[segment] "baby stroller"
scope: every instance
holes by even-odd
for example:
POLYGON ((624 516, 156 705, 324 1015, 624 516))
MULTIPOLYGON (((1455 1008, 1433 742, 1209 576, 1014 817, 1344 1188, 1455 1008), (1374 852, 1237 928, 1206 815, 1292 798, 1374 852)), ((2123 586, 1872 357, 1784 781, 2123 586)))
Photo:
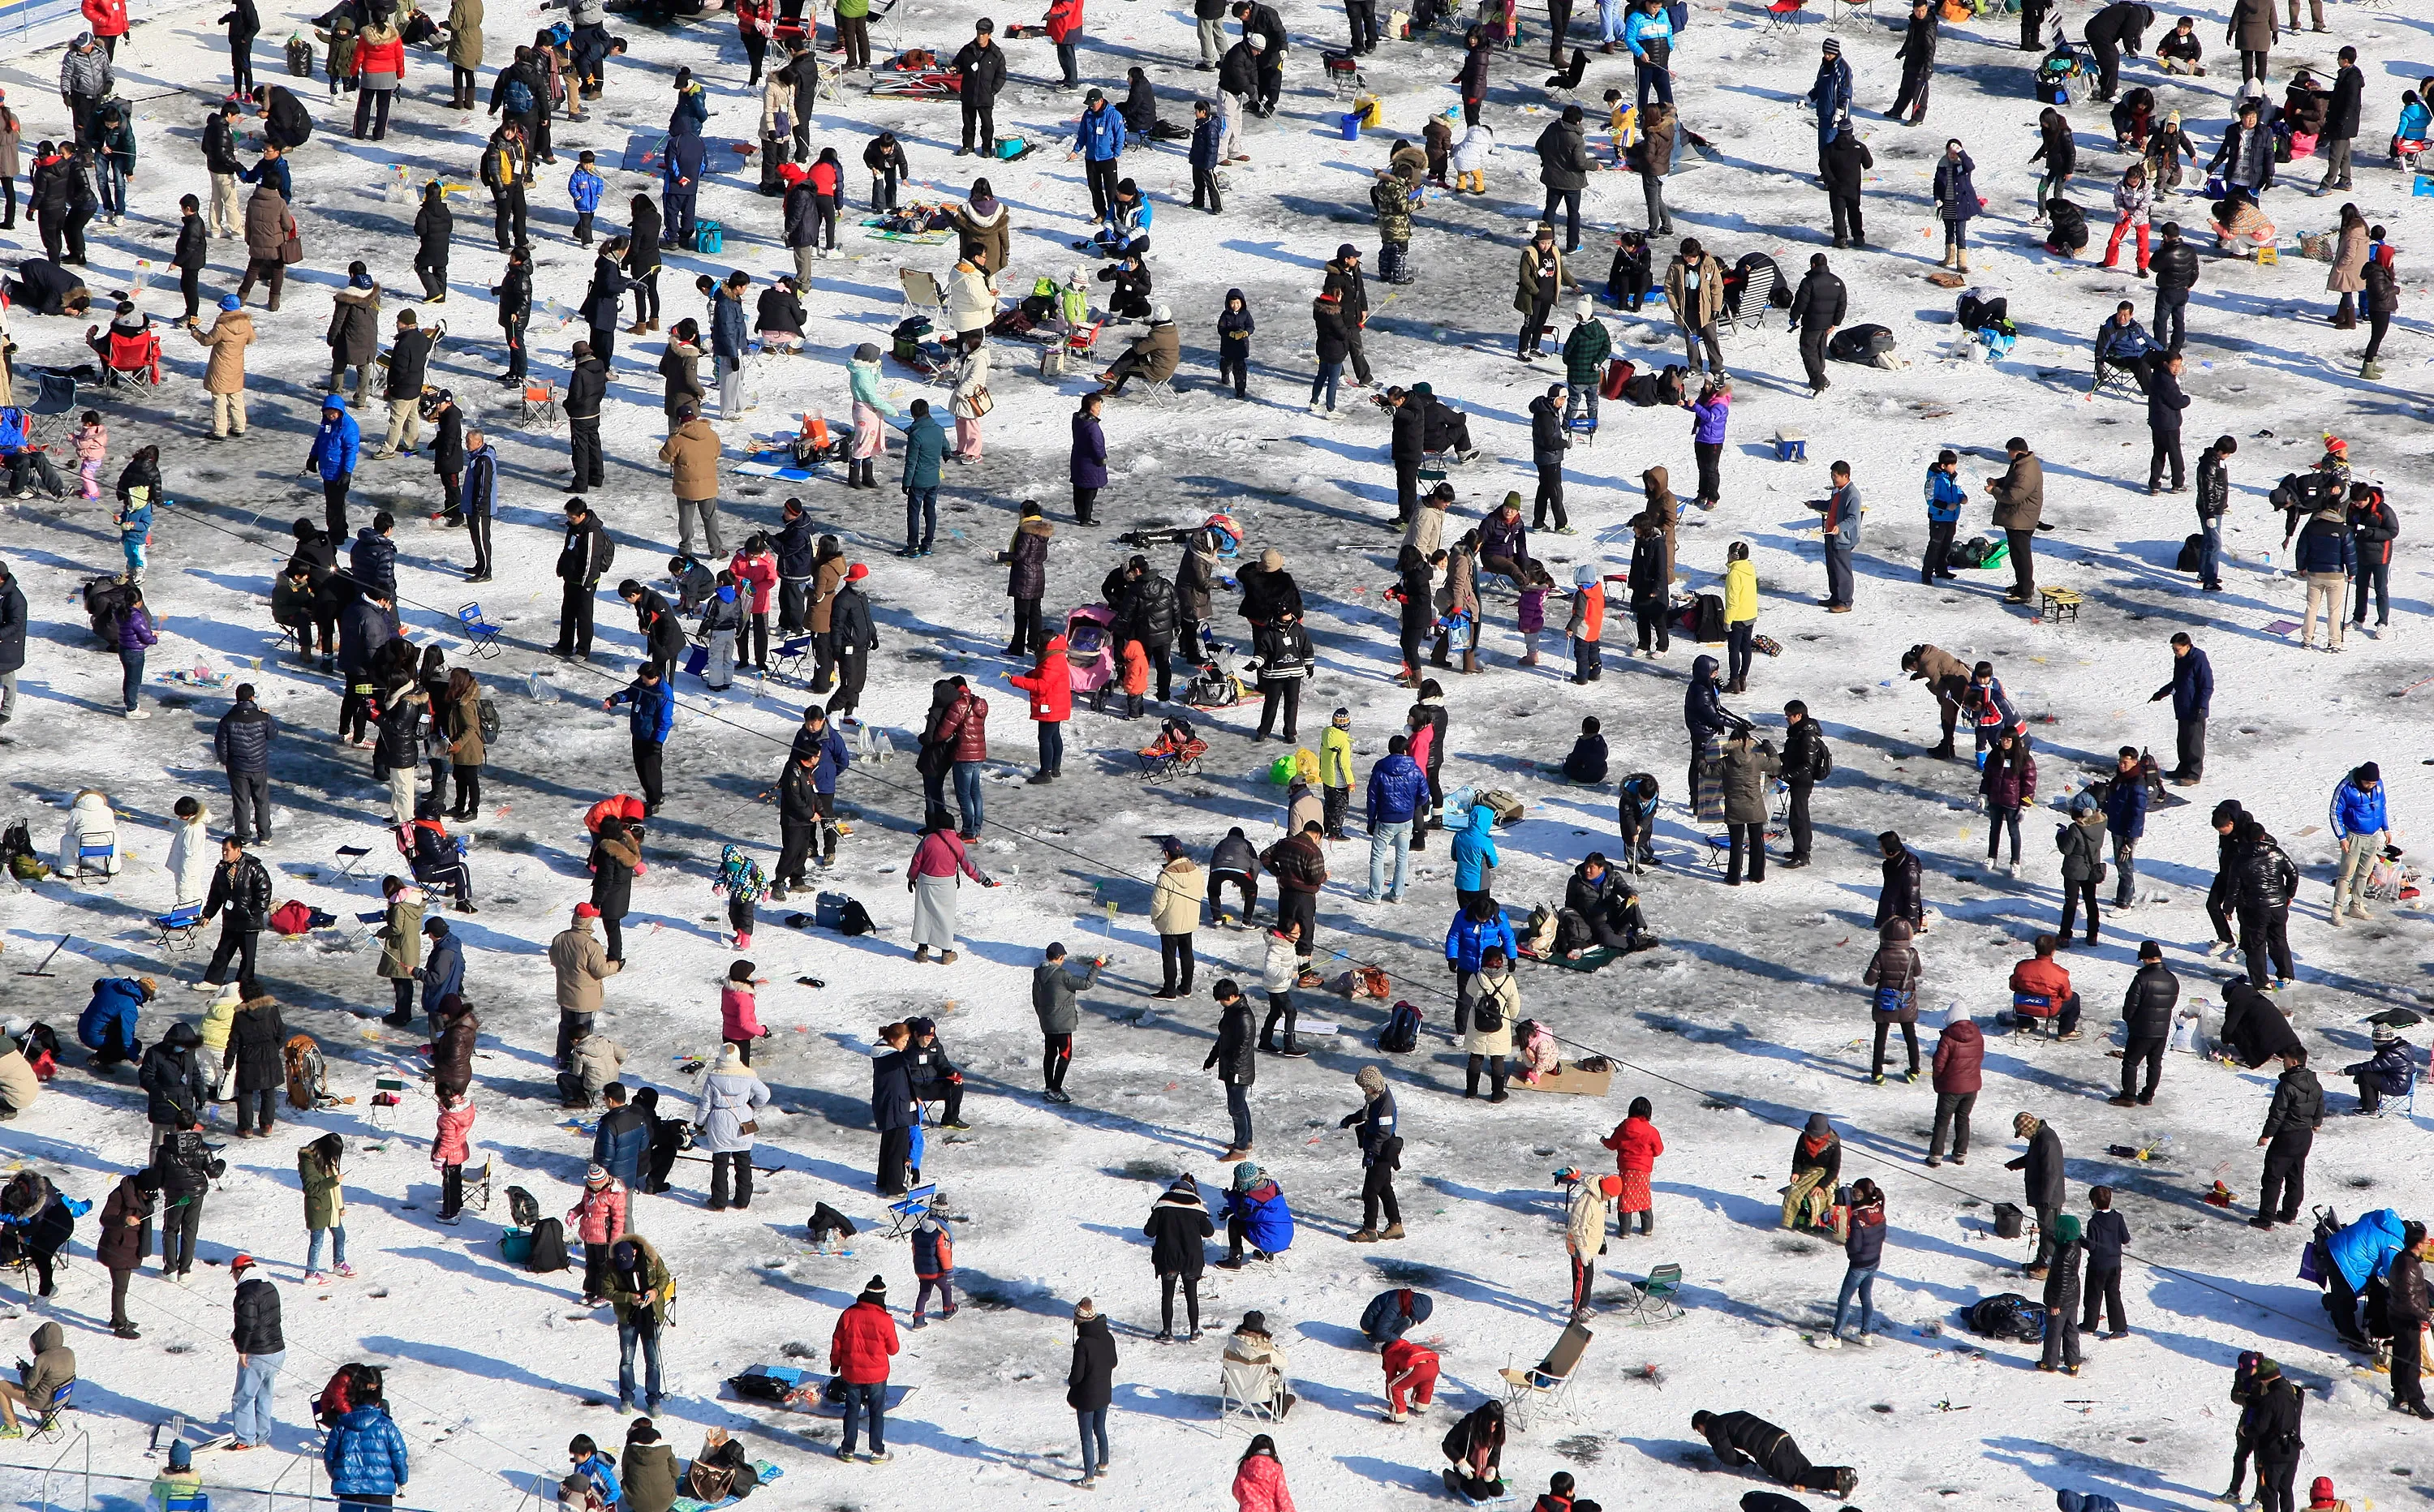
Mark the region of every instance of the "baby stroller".
POLYGON ((1071 690, 1076 695, 1100 692, 1115 682, 1115 641, 1112 634, 1113 611, 1105 604, 1095 603, 1078 607, 1069 613, 1064 628, 1071 690))
POLYGON ((1190 722, 1180 718, 1170 718, 1162 722, 1158 739, 1149 747, 1137 752, 1145 780, 1155 782, 1175 776, 1199 774, 1198 762, 1208 750, 1208 741, 1195 736, 1190 722))

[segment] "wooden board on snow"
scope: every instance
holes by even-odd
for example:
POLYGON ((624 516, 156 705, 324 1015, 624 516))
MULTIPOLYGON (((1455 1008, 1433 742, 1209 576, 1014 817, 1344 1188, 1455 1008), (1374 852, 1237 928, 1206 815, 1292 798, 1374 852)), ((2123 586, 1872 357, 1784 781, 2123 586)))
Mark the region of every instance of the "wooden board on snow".
POLYGON ((1552 1073, 1543 1076, 1534 1083, 1516 1078, 1510 1084, 1516 1089, 1553 1094, 1564 1094, 1602 1098, 1608 1095, 1613 1078, 1612 1068, 1594 1072, 1584 1070, 1575 1062, 1565 1062, 1552 1073))

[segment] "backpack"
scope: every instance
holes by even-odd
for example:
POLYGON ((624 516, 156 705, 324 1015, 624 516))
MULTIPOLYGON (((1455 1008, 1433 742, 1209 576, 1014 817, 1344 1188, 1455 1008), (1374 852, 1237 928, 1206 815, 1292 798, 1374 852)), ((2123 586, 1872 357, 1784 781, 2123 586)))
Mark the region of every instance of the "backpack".
POLYGON ((502 728, 502 721, 494 702, 489 696, 478 699, 477 717, 478 727, 485 743, 494 741, 499 738, 502 728))
POLYGON ((511 1224, 517 1228, 531 1229, 539 1223, 540 1215, 537 1200, 527 1190, 518 1186, 510 1186, 506 1191, 511 1224))
POLYGON ((2193 533, 2186 536, 2176 557, 2175 567, 2178 571, 2192 572, 2199 570, 2203 550, 2203 538, 2201 534, 2193 533))
POLYGON ((310 78, 313 73, 315 51, 311 43, 300 35, 291 35, 284 47, 284 55, 287 71, 291 76, 310 78))
POLYGON ((1483 994, 1474 1000, 1471 1007, 1471 1023, 1474 1029, 1482 1033, 1495 1033, 1506 1026, 1493 994, 1483 994))
POLYGON ((1422 1018, 1421 1011, 1408 1001, 1397 1001, 1387 1023, 1380 1030, 1377 1042, 1378 1049, 1387 1053, 1410 1053, 1415 1049, 1422 1018))
POLYGON ((605 527, 597 533, 597 576, 605 578, 615 564, 615 542, 605 527))
POLYGON ((1994 323, 2008 322, 2008 300, 2003 297, 1983 299, 1975 290, 1963 292, 1959 297, 1957 307, 1958 323, 1963 330, 1975 331, 1994 323))
POLYGON ((1553 947, 1556 954, 1566 955, 1574 950, 1582 950, 1589 947, 1594 941, 1589 922, 1576 910, 1565 908, 1557 916, 1553 947))
POLYGON ((2006 1293, 1984 1299, 1972 1306, 1968 1314, 1968 1325, 1973 1333, 1982 1337, 2041 1343, 2044 1335, 2045 1315, 2042 1307, 2018 1293, 2006 1293))
POLYGON ((1832 774, 1834 768, 1830 746, 1821 736, 1813 740, 1815 756, 1811 773, 1811 782, 1822 781, 1832 774))
POLYGON ((527 1270, 536 1273, 551 1273, 571 1268, 561 1219, 551 1217, 541 1219, 532 1227, 530 1249, 525 1264, 527 1270))
POLYGON ((857 936, 875 932, 876 926, 864 906, 857 900, 847 897, 842 905, 839 921, 836 926, 837 932, 848 936, 857 936))
POLYGON ((1727 638, 1723 599, 1718 595, 1707 592, 1697 595, 1693 636, 1700 643, 1722 643, 1727 638))
POLYGON ((300 1033, 288 1038, 283 1049, 286 1094, 291 1106, 300 1110, 309 1110, 320 1105, 324 1085, 325 1066, 316 1041, 309 1035, 300 1033))
POLYGON ((509 76, 504 101, 507 110, 516 114, 531 113, 537 107, 536 97, 528 83, 521 76, 509 76))

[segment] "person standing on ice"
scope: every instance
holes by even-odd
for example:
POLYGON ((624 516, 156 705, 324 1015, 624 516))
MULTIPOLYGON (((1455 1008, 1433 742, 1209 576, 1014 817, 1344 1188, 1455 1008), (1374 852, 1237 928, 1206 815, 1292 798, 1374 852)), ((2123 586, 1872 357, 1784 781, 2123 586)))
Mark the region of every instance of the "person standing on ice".
POLYGON ((2025 1203, 2035 1212, 2040 1242, 2033 1263, 2022 1268, 2022 1274, 2031 1279, 2042 1279, 2047 1275, 2058 1244, 2057 1226, 2061 1218, 2065 1194, 2065 1153, 2058 1132, 2048 1123, 2024 1111, 2014 1115, 2014 1133, 2029 1143, 2028 1152, 2007 1163, 2005 1169, 2024 1171, 2025 1203))
POLYGON ((1363 1107, 1339 1120, 1340 1130, 1359 1126, 1358 1136, 1363 1163, 1363 1227, 1347 1236, 1349 1242, 1367 1243, 1405 1238, 1393 1181, 1403 1147, 1396 1101, 1379 1067, 1364 1065, 1354 1078, 1363 1098, 1363 1107), (1381 1231, 1377 1227, 1381 1212, 1388 1225, 1381 1231))

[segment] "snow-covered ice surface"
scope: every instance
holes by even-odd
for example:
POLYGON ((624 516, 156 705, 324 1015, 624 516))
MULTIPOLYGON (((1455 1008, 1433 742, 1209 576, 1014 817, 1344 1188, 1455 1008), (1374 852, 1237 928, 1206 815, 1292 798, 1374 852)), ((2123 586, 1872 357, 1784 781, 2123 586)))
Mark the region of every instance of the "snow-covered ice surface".
MULTIPOLYGON (((1303 1505, 1371 1508, 1436 1486, 1448 1410, 1494 1389, 1559 1330, 1566 1280, 1552 1170, 1600 1167, 1596 1141, 1638 1093, 1653 1098, 1670 1149, 1656 1170, 1658 1231, 1607 1255, 1602 1306, 1665 1262, 1684 1266, 1689 1317, 1647 1334, 1608 1316, 1588 1355, 1578 1420, 1516 1435, 1504 1459, 1527 1496, 1568 1469, 1587 1496, 1706 1508, 1747 1485, 1709 1471, 1695 1408, 1750 1408, 1860 1474, 1860 1504, 2027 1507, 2100 1487, 2127 1508, 2188 1505, 2222 1486, 2231 1359, 2259 1346, 2331 1389, 2309 1405, 2305 1474, 2397 1504, 2426 1482, 2379 1378, 2354 1376, 2295 1278, 2296 1237, 2258 1235, 2197 1197, 2217 1175, 2251 1198, 2268 1080, 2174 1055, 2152 1110, 2115 1111, 2113 1009, 2142 935, 2161 939, 2189 997, 2219 1001, 2220 972, 2194 955, 2214 854, 2204 814, 2237 795, 2291 847, 2301 982, 2286 997, 2340 1110, 2368 1011, 2419 1000, 2423 915, 2329 929, 2325 796, 2350 764, 2379 758, 2406 844, 2427 806, 2425 689, 2414 636, 2305 655, 2270 626, 2297 617, 2271 482, 2338 430, 2412 530, 2427 476, 2421 248, 2434 228, 2381 149, 2401 87, 2429 71, 2425 12, 2340 3, 2330 36, 2295 35, 2274 71, 2359 46, 2369 78, 2355 198, 2404 251, 2387 381, 2352 378, 2363 334, 2329 331, 2321 265, 2209 261, 2190 314, 2192 454, 2218 432, 2239 437, 2229 592, 2202 603, 2171 569, 2187 496, 2147 499, 2141 414, 2083 397, 2087 335, 2119 295, 2150 302, 2128 272, 2054 264, 2023 227, 2035 112, 2012 17, 1946 28, 1928 126, 1884 123, 1897 35, 1881 18, 1843 27, 1877 158, 1867 205, 1881 250, 1836 260, 1854 320, 1893 328, 1913 366, 1839 366, 1822 402, 1802 393, 1792 340, 1771 323, 1730 348, 1739 382, 1723 507, 1684 522, 1680 560, 1695 586, 1750 542, 1783 645, 1734 704, 1755 716, 1805 697, 1832 736, 1815 867, 1726 893, 1673 803, 1688 648, 1568 687, 1561 659, 1517 671, 1510 597, 1491 593, 1486 671, 1443 676, 1453 709, 1448 787, 1493 781, 1530 798, 1497 891, 1517 908, 1611 839, 1611 796, 1550 784, 1533 763, 1559 757, 1588 713, 1602 716, 1620 772, 1665 779, 1664 872, 1645 902, 1666 947, 1591 977, 1534 969, 1522 1011, 1626 1062, 1602 1104, 1462 1101, 1436 959, 1451 909, 1443 848, 1399 908, 1354 901, 1365 846, 1332 846, 1322 941, 1410 976, 1425 1049, 1393 1062, 1409 1143, 1406 1243, 1356 1249, 1358 1158, 1333 1123, 1353 1106, 1375 1007, 1304 1011, 1346 1027, 1307 1062, 1262 1061, 1259 1153, 1303 1223, 1273 1267, 1211 1272, 1207 1322, 1260 1309, 1288 1342, 1303 1404, 1277 1432, 1303 1505), (2073 955, 2090 1033, 2067 1046, 1992 1035, 1967 1167, 1922 1168, 1926 1087, 1869 1087, 1859 974, 1870 949, 1874 835, 1898 828, 1928 859, 1925 1001, 1991 1020, 2010 965, 2058 903, 2041 812, 2012 881, 1982 866, 1972 773, 1919 755, 1936 738, 1896 661, 1921 640, 1996 663, 2038 721, 2042 796, 2050 800, 2131 741, 2169 753, 2168 634, 2187 627, 2220 679, 2206 784, 2151 821, 2140 868, 2151 897, 2097 949, 2073 955), (2024 1248, 1990 1238, 2016 1109, 2056 1123, 2071 1154, 2072 1200, 2109 1180, 2123 1194, 2134 1338, 2090 1345, 2077 1380, 2039 1376, 2016 1347, 1980 1351, 1956 1312, 2010 1289, 2024 1248), (1944 445, 1986 475, 2024 433, 2045 457, 2040 579, 2081 589, 2077 624, 2041 625, 1998 603, 2002 573, 1915 585, 1920 472, 1944 445), (1775 1230, 1791 1129, 1812 1109, 1834 1114, 1847 1162, 1887 1186, 1886 1338, 1869 1352, 1805 1348, 1843 1273, 1832 1246, 1775 1230), (1927 283, 1929 162, 1947 133, 1963 136, 1991 212, 1976 223, 1978 281, 2008 295, 2022 339, 2007 362, 1937 362, 1953 296, 1927 283), (1437 1411, 1405 1428, 1378 1421, 1380 1377, 1354 1320, 1384 1284, 1418 1284, 1448 1377, 1437 1411), (1826 463, 1850 458, 1871 505, 1858 610, 1826 619, 1811 515, 1826 463), (2169 1132, 2172 1158, 2141 1167, 2102 1154, 2169 1132), (1773 431, 1808 433, 1808 464, 1772 461, 1773 431)), ((702 1209, 702 1166, 638 1204, 677 1277, 668 1436, 689 1455, 710 1426, 786 1466, 776 1506, 900 1506, 953 1493, 1063 1506, 1076 1470, 1064 1402, 1071 1300, 1088 1293, 1118 1322, 1117 1504, 1219 1506, 1243 1435, 1214 1423, 1218 1343, 1160 1347, 1141 1220, 1179 1170, 1221 1186, 1222 1096, 1200 1068, 1216 976, 1256 974, 1258 937, 1205 930, 1201 995, 1153 1007, 1156 943, 1146 929, 1153 834, 1204 844, 1244 822, 1263 843, 1281 815, 1244 716, 1216 725, 1207 777, 1144 788, 1131 773, 1152 726, 1078 715, 1065 783, 1014 781, 1029 770, 1021 703, 995 654, 1013 501, 1037 495, 1063 518, 1065 417, 1082 379, 1054 390, 1003 353, 985 462, 951 470, 938 555, 899 562, 896 495, 800 490, 870 564, 882 645, 864 711, 886 728, 917 725, 932 678, 961 671, 992 699, 996 754, 981 861, 1009 885, 963 894, 968 945, 953 969, 910 967, 909 761, 856 769, 843 799, 861 811, 824 885, 862 897, 876 937, 797 932, 771 906, 754 954, 767 989, 765 1162, 782 1163, 747 1215, 702 1209), (879 1217, 865 1057, 879 1025, 930 1013, 968 1073, 970 1139, 930 1155, 960 1225, 962 1316, 906 1334, 890 1468, 837 1467, 830 1421, 723 1400, 720 1383, 808 1340, 823 1364, 837 1308, 875 1271, 900 1309, 914 1289, 908 1252, 866 1235, 842 1260, 808 1252, 801 1226, 815 1200, 879 1217), (1040 1104, 1026 974, 1050 939, 1115 949, 1088 998, 1067 1109, 1040 1104)), ((197 1002, 144 914, 170 901, 162 864, 172 804, 195 790, 224 810, 207 739, 225 697, 158 674, 260 656, 277 756, 281 895, 338 913, 341 929, 265 947, 263 975, 357 1101, 285 1124, 270 1145, 235 1144, 182 1291, 146 1274, 132 1293, 141 1342, 94 1326, 107 1281, 87 1258, 62 1283, 96 1468, 136 1473, 147 1429, 169 1413, 218 1414, 230 1379, 227 1257, 243 1248, 283 1285, 289 1344, 275 1454, 207 1460, 214 1482, 266 1487, 310 1446, 304 1407, 337 1361, 389 1365, 400 1425, 414 1447, 410 1503, 506 1507, 577 1431, 616 1443, 613 1332, 545 1280, 500 1265, 502 1202, 449 1231, 436 1226, 428 1096, 412 1092, 387 1137, 368 1121, 372 1080, 420 1062, 411 1042, 374 1026, 373 951, 345 942, 371 882, 334 875, 335 848, 374 846, 379 796, 362 754, 333 745, 334 680, 267 656, 285 520, 321 505, 297 470, 313 423, 328 292, 353 255, 411 289, 409 206, 384 199, 388 164, 471 182, 480 123, 444 110, 437 55, 417 53, 397 131, 354 144, 329 119, 296 156, 307 257, 277 317, 256 314, 254 433, 205 443, 197 350, 172 331, 165 391, 103 404, 112 469, 158 440, 179 501, 156 527, 149 590, 165 622, 148 696, 161 718, 114 722, 116 669, 69 599, 117 560, 106 502, 9 507, 6 555, 38 621, 23 714, 1 756, 12 812, 54 844, 66 797, 99 781, 126 814, 128 873, 110 887, 52 882, 0 903, 9 1011, 70 1024, 96 971, 159 973, 146 1040, 197 1002), (315 1130, 348 1135, 354 1281, 307 1289, 291 1147, 315 1130), (15 975, 61 932, 77 937, 48 979, 15 975)), ((1296 6, 1285 109, 1246 137, 1221 220, 1176 199, 1182 155, 1131 155, 1125 168, 1157 197, 1157 293, 1180 318, 1190 392, 1172 407, 1109 406, 1115 476, 1097 532, 1060 524, 1051 615, 1093 596, 1119 529, 1195 521, 1219 506, 1286 555, 1310 599, 1323 667, 1304 700, 1306 739, 1339 703, 1352 710, 1364 772, 1408 701, 1377 595, 1392 582, 1384 420, 1363 403, 1330 424, 1302 413, 1316 272, 1340 240, 1371 248, 1365 189, 1386 144, 1344 142, 1314 57, 1340 36, 1329 7, 1296 6), (1252 404, 1208 394, 1216 305, 1229 285, 1260 318, 1252 404)), ((631 783, 609 671, 560 669, 552 639, 562 439, 517 433, 492 386, 488 206, 460 199, 443 382, 501 438, 499 578, 479 595, 512 643, 475 666, 505 713, 472 853, 485 907, 454 919, 485 1027, 477 1144, 558 1213, 574 1198, 588 1142, 558 1126, 543 948, 583 885, 581 809, 631 783)), ((773 859, 767 801, 800 695, 706 699, 690 681, 630 926, 632 969, 610 984, 604 1027, 681 1106, 687 1054, 716 1048, 716 983, 729 961, 707 876, 724 839, 773 859)), ((1526 402, 1550 369, 1511 361, 1516 240, 1538 205, 1528 144, 1547 120, 1542 18, 1500 64, 1489 114, 1505 144, 1484 203, 1432 197, 1417 221, 1414 286, 1376 288, 1369 350, 1383 382, 1429 379, 1472 416, 1485 457, 1455 474, 1465 516, 1528 487, 1526 402)), ((1685 164, 1670 185, 1684 230, 1790 276, 1822 242, 1805 92, 1823 28, 1763 34, 1752 7, 1700 5, 1676 54, 1687 121, 1719 161, 1685 164)), ((614 169, 629 129, 657 129, 669 68, 710 78, 714 138, 749 139, 739 48, 716 17, 672 36, 631 26, 605 110, 555 127, 559 163, 533 189, 539 301, 579 298, 591 260, 564 241, 574 150, 600 150, 608 214, 650 184, 614 169)), ((138 216, 94 238, 95 290, 123 287, 136 259, 166 256, 176 193, 208 193, 194 147, 224 75, 214 7, 152 19, 120 54, 140 107, 138 216)), ((815 356, 767 360, 743 432, 785 426, 797 411, 845 413, 842 353, 896 319, 900 266, 943 269, 949 254, 857 235, 820 268, 812 303, 815 356)), ((1079 169, 1057 150, 1074 109, 1043 42, 1011 45, 1001 127, 1046 143, 989 171, 1018 229, 1012 284, 1075 263, 1079 169)), ((1692 476, 1686 417, 1610 406, 1545 557, 1620 566, 1652 463, 1692 476)), ((654 338, 620 338, 606 499, 624 573, 654 571, 669 542, 654 338)), ((73 1068, 7 1147, 95 1202, 142 1156, 140 1102, 73 1068)), ((2309 1198, 2424 1215, 2423 1130, 2400 1115, 2333 1119, 2316 1150, 2309 1198)), ((422 462, 366 463, 357 518, 385 502, 399 530, 411 630, 453 644, 463 547, 418 516, 434 491, 422 462)), ((921 197, 960 196, 952 108, 850 96, 821 104, 815 144, 836 144, 859 191, 858 147, 885 124, 906 134, 921 197)), ((1189 8, 1101 4, 1082 53, 1088 78, 1149 63, 1170 120, 1188 120, 1189 8)), ((700 312, 692 278, 785 267, 774 206, 723 182, 724 257, 672 256, 664 320, 700 312)), ((1391 43, 1365 71, 1393 133, 1449 103, 1458 52, 1391 43)), ((2219 4, 2199 11, 2214 75, 2158 88, 2208 152, 2230 89, 2219 4)), ((973 6, 910 5, 879 30, 880 50, 960 43, 973 6)), ((32 139, 59 127, 54 53, 2 70, 32 139)), ((1607 227, 1637 220, 1637 184, 1602 174, 1580 274, 1603 280, 1607 227)), ((2074 105, 2093 208, 2119 165, 2099 106, 2074 105)), ((20 362, 78 357, 81 325, 18 314, 20 362)), ((2339 202, 2278 189, 2267 204, 2287 233, 2332 224, 2339 202)), ((784 489, 738 480, 728 526, 774 526, 784 489)), ((2399 618, 2424 623, 2421 551, 2402 541, 2399 618)), ((538 10, 499 8, 488 35, 493 68, 538 10)), ((600 637, 621 674, 637 642, 612 600, 600 637)), ((1612 316, 1622 348, 1661 348, 1670 326, 1612 316)), ((537 321, 537 373, 582 332, 537 321)), ((266 77, 299 10, 282 11, 257 49, 266 77)), ((1596 59, 1581 97, 1629 78, 1596 59)))

